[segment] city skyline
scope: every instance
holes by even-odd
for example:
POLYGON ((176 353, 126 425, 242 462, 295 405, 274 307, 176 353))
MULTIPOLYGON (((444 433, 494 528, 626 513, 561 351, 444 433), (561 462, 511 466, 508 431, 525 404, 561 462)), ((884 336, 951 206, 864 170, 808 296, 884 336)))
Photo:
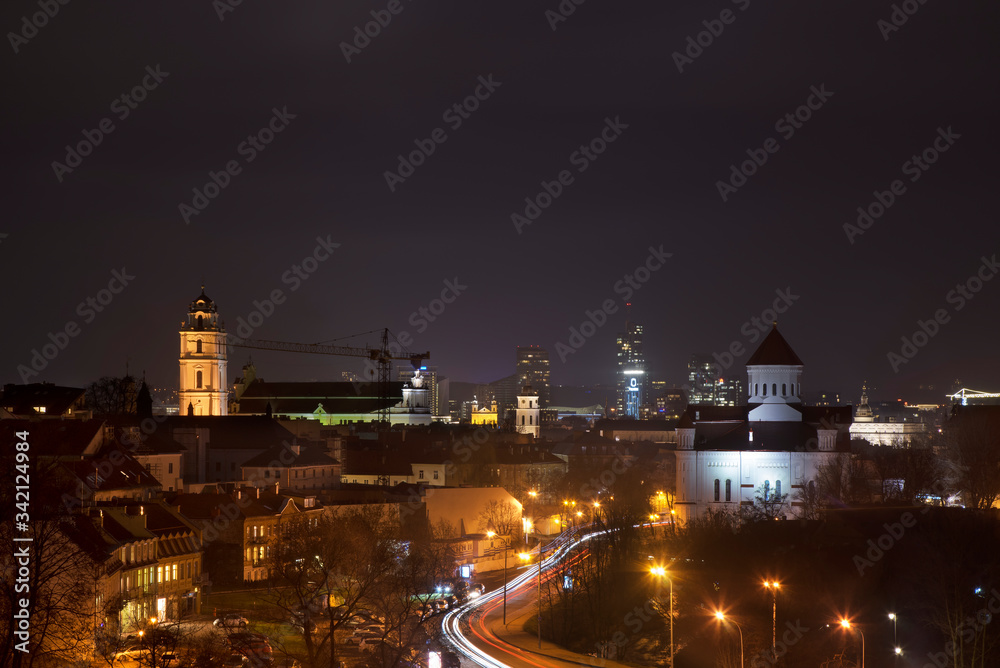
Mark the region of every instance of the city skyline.
MULTIPOLYGON (((222 2, 167 10, 113 2, 86 11, 68 4, 36 26, 37 3, 13 3, 0 12, 13 66, 5 123, 7 224, 0 226, 0 257, 21 325, 7 332, 3 383, 48 382, 79 387, 105 375, 142 374, 159 386, 176 383, 177 325, 203 283, 231 334, 294 342, 325 342, 388 327, 451 379, 483 383, 509 375, 514 347, 537 344, 550 352, 552 385, 613 383, 615 336, 624 329, 626 300, 644 329, 646 361, 653 377, 681 384, 690 355, 733 356, 724 373, 743 378, 742 364, 774 320, 808 366, 803 388, 857 398, 863 380, 889 397, 922 385, 940 386, 942 399, 955 378, 976 389, 1000 390, 1000 360, 993 341, 1000 311, 992 198, 998 93, 990 75, 998 63, 991 32, 1000 8, 927 5, 894 19, 892 5, 772 6, 741 0, 712 7, 696 4, 579 5, 567 16, 550 7, 401 4, 398 15, 368 4, 260 6, 222 2), (32 359, 47 346, 57 346, 53 358, 32 359)), ((332 380, 359 369, 340 360, 254 352, 261 375, 274 380, 332 380)), ((235 370, 247 361, 239 351, 229 357, 235 370)))

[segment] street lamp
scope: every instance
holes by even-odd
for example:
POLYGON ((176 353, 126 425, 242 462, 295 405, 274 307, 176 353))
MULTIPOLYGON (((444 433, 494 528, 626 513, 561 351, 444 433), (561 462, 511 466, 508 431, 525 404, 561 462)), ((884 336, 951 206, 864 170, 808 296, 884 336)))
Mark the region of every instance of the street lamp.
POLYGON ((674 648, 673 625, 673 579, 668 574, 667 570, 663 567, 651 567, 651 574, 659 578, 667 577, 670 584, 670 607, 669 611, 670 619, 670 667, 674 668, 674 648))
MULTIPOLYGON (((506 626, 506 607, 507 599, 506 595, 507 581, 507 545, 505 540, 504 543, 504 565, 503 588, 503 621, 506 626)), ((487 530, 487 536, 492 540, 497 535, 495 531, 487 530)))
POLYGON ((898 657, 902 652, 901 648, 898 644, 897 639, 897 615, 894 613, 889 613, 888 618, 893 622, 894 634, 893 649, 894 647, 894 665, 898 665, 898 657))
MULTIPOLYGON (((535 507, 535 503, 537 499, 538 492, 534 490, 529 490, 528 494, 532 501, 531 506, 531 513, 533 514, 535 507)), ((530 521, 525 523, 525 545, 528 546, 528 533, 531 527, 530 521)))
MULTIPOLYGON (((741 668, 743 668, 744 662, 744 650, 742 630, 738 623, 734 620, 730 619, 737 627, 739 631, 740 641, 741 663, 741 668)), ((715 617, 721 621, 726 621, 726 617, 722 611, 715 612, 715 617)))
POLYGON ((862 649, 861 668, 864 668, 865 660, 865 643, 864 636, 863 632, 860 627, 852 625, 850 621, 845 618, 840 620, 840 624, 843 628, 847 629, 856 628, 861 636, 862 644, 862 649))
MULTIPOLYGON (((540 540, 539 541, 538 568, 537 604, 538 608, 537 616, 538 636, 538 648, 541 649, 541 585, 542 563, 542 556, 540 540)), ((526 562, 530 561, 531 556, 530 553, 524 552, 519 554, 519 557, 526 562)))
POLYGON ((776 581, 764 581, 763 586, 771 591, 773 596, 772 617, 772 655, 776 655, 776 598, 777 592, 780 587, 780 583, 776 581))

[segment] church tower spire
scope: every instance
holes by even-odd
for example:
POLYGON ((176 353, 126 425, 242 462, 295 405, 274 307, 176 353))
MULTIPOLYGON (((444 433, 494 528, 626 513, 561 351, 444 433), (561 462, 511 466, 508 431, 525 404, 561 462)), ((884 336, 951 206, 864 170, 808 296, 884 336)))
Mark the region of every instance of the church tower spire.
POLYGON ((202 293, 190 304, 186 319, 182 322, 180 332, 180 367, 179 402, 183 412, 193 415, 228 415, 228 392, 226 334, 213 300, 206 295, 202 284, 202 293))

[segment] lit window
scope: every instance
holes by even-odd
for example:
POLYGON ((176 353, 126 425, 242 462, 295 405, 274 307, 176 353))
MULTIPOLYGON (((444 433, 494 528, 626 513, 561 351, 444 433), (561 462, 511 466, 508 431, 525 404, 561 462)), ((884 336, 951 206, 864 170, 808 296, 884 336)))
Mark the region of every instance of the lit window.
POLYGON ((37 413, 42 414, 46 413, 46 406, 35 406, 33 410, 37 413))

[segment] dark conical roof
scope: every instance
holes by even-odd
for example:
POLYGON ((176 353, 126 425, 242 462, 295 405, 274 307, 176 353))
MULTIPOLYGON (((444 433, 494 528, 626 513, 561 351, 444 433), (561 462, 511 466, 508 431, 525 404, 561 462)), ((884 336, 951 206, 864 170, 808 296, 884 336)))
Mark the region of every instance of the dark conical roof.
POLYGON ((216 312, 216 306, 213 300, 205 294, 204 286, 202 286, 201 294, 190 305, 189 310, 192 314, 199 311, 216 312))
POLYGON ((771 331, 746 363, 747 366, 764 365, 803 365, 803 363, 777 329, 777 323, 775 322, 771 331))

